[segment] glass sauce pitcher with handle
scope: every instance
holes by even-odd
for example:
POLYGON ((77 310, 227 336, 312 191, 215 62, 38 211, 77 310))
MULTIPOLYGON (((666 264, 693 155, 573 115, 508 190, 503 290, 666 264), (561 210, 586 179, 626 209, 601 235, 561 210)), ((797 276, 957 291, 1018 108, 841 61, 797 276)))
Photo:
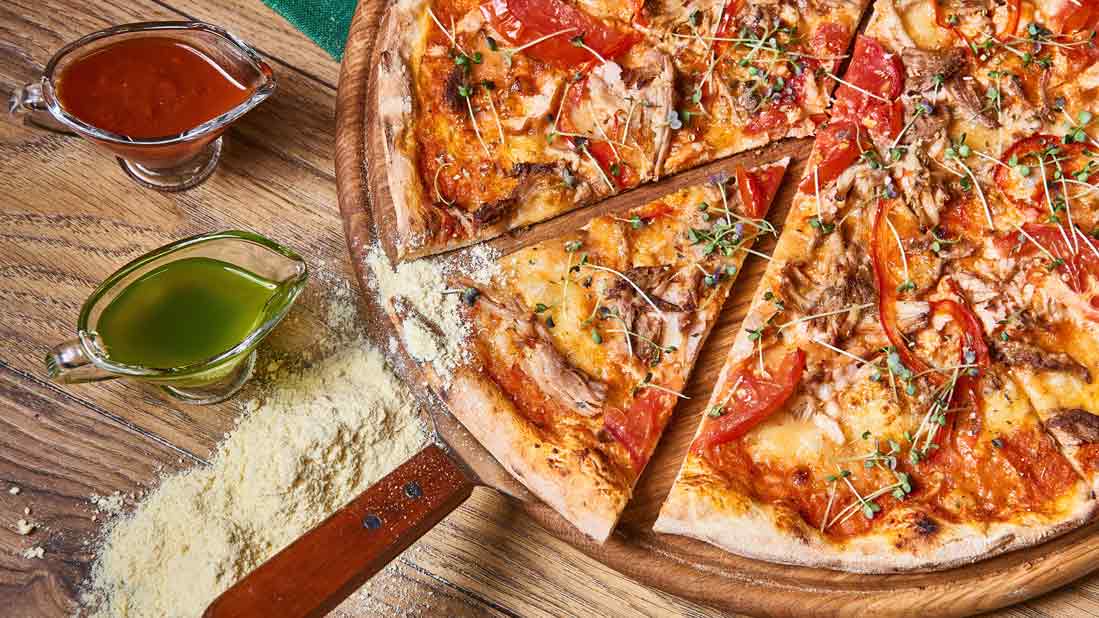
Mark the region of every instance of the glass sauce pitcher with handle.
MULTIPOLYGON (((222 28, 201 22, 144 22, 117 26, 87 35, 61 48, 48 62, 40 80, 17 89, 9 101, 9 112, 25 116, 29 124, 50 130, 79 135, 115 156, 125 173, 142 186, 163 191, 180 191, 196 186, 212 174, 220 157, 223 134, 231 124, 265 100, 275 91, 276 81, 271 69, 253 48, 222 28), (74 102, 63 97, 67 70, 88 64, 89 59, 127 44, 131 45, 143 39, 170 42, 188 51, 205 75, 225 80, 242 91, 238 103, 186 128, 167 128, 168 133, 149 136, 147 130, 140 136, 122 134, 91 123, 74 112, 74 102)), ((179 94, 181 84, 200 103, 210 86, 194 82, 195 76, 181 75, 177 66, 159 67, 159 81, 123 85, 121 74, 115 74, 110 65, 98 67, 103 74, 82 81, 84 86, 97 88, 88 104, 111 105, 110 97, 139 96, 159 104, 179 94), (112 84, 114 89, 105 95, 103 90, 112 84)), ((150 77, 150 58, 141 59, 142 50, 134 50, 117 60, 131 67, 145 63, 143 77, 150 77)), ((132 121, 139 114, 122 115, 132 121)))
MULTIPOLYGON (((237 392, 251 375, 258 345, 286 315, 305 285, 308 275, 305 261, 293 251, 259 235, 240 231, 226 231, 195 236, 166 245, 127 264, 106 279, 85 302, 78 319, 76 338, 54 347, 44 359, 50 378, 61 383, 79 383, 121 378, 129 378, 156 384, 173 397, 192 404, 208 404, 225 400, 237 392), (162 284, 140 287, 154 277, 164 275, 169 267, 187 260, 230 268, 264 286, 262 298, 246 308, 255 311, 255 316, 226 316, 234 319, 243 317, 248 328, 239 331, 239 337, 205 358, 189 357, 179 366, 158 366, 161 362, 138 363, 133 356, 123 359, 112 357, 112 342, 105 336, 104 323, 111 313, 119 314, 112 303, 140 306, 146 299, 149 305, 160 303, 163 316, 165 301, 154 296, 166 289, 162 284), (126 299, 124 295, 136 293, 155 297, 126 299)), ((125 345, 130 350, 139 349, 143 343, 163 342, 165 337, 137 331, 125 345)), ((167 307, 168 314, 186 320, 188 316, 211 315, 195 307, 167 307)), ((171 358, 172 350, 151 349, 149 359, 171 358)), ((214 329, 217 325, 208 323, 187 324, 190 329, 214 329)), ((192 273, 188 285, 203 285, 203 276, 192 273)), ((234 294, 225 290, 211 290, 232 301, 234 294)), ((207 285, 219 285, 210 280, 207 285)))

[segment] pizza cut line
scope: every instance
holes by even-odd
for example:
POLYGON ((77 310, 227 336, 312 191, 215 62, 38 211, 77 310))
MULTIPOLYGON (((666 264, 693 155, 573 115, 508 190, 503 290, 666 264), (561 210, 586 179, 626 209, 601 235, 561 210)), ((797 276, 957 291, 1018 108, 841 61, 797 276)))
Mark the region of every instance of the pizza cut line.
MULTIPOLYGON (((453 282, 463 297, 462 321, 471 325, 467 344, 473 359, 453 369, 445 382, 430 364, 422 365, 432 386, 471 434, 513 475, 582 532, 600 543, 610 535, 677 404, 695 361, 756 238, 776 234, 765 218, 789 161, 783 161, 715 176, 707 183, 683 189, 638 208, 596 218, 577 231, 518 250, 498 260, 499 271, 485 284, 462 278, 453 282)), ((388 309, 396 325, 419 317, 397 297, 388 309)))
POLYGON ((823 120, 838 67, 867 1, 666 0, 574 3, 564 0, 400 0, 387 11, 380 33, 376 117, 381 134, 396 226, 392 236, 399 259, 408 259, 464 246, 562 213, 671 174, 779 139, 810 135, 823 120))
POLYGON ((859 36, 827 124, 821 126, 782 235, 655 528, 659 532, 693 536, 746 557, 863 572, 886 572, 948 568, 1042 541, 1095 518, 1099 456, 1099 278, 1099 144, 1093 124, 1099 53, 1094 40, 1099 7, 1093 2, 878 0, 865 34, 859 36))

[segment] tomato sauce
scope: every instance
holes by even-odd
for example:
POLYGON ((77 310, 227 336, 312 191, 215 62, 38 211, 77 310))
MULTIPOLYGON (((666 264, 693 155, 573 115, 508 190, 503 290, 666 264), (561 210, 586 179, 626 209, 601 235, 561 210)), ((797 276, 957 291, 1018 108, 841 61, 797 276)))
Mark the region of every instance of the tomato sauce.
POLYGON ((100 48, 64 67, 58 78, 57 95, 63 109, 86 123, 103 130, 137 139, 171 137, 187 131, 232 109, 247 100, 253 91, 198 49, 169 37, 150 36, 129 39, 100 48))

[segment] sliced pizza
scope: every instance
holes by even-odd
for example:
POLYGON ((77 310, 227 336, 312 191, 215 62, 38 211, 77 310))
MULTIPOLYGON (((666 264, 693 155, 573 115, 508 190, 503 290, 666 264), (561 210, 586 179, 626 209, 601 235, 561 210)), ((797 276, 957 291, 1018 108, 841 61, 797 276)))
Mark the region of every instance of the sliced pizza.
MULTIPOLYGON (((473 360, 454 369, 445 384, 429 365, 423 365, 432 383, 457 418, 519 480, 585 534, 602 543, 610 534, 680 397, 699 352, 755 239, 775 231, 764 219, 788 163, 784 160, 754 169, 738 168, 732 178, 714 177, 708 184, 686 188, 632 210, 596 218, 574 233, 523 248, 500 259, 499 272, 486 285, 463 279, 454 283, 463 296, 463 321, 471 325, 468 344, 473 360)), ((397 322, 415 318, 394 307, 393 316, 397 322)))
POLYGON ((1091 384, 1095 363, 1094 278, 1099 258, 1089 233, 1097 226, 1090 130, 1095 87, 1087 78, 1095 64, 1094 32, 1066 29, 1064 23, 1095 29, 1091 15, 1028 2, 878 1, 865 35, 859 38, 827 125, 821 128, 778 246, 655 529, 699 538, 740 554, 776 561, 866 572, 948 568, 1047 539, 1092 519, 1096 515, 1094 445, 1099 437, 1099 411, 1091 384))
POLYGON ((537 222, 675 172, 782 138, 809 135, 823 116, 836 67, 844 54, 866 0, 819 3, 767 0, 651 3, 569 2, 562 0, 403 0, 388 10, 379 36, 380 64, 376 80, 379 124, 395 221, 394 244, 401 259, 436 253, 492 237, 507 230, 537 222))

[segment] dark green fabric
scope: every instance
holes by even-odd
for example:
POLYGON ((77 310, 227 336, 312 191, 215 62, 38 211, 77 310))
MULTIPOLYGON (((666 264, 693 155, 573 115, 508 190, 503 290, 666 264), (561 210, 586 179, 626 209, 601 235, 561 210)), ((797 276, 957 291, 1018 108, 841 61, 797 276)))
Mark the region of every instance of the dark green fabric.
MULTIPOLYGON (((275 10, 337 60, 341 59, 352 17, 357 5, 357 0, 262 0, 265 4, 275 10)), ((257 42, 261 49, 263 43, 257 42)))

